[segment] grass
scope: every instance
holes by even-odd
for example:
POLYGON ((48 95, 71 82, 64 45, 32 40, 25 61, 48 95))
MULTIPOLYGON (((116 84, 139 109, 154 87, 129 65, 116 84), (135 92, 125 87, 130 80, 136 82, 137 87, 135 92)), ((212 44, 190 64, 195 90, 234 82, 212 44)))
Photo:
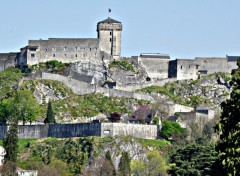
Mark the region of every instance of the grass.
POLYGON ((137 141, 140 143, 145 147, 151 147, 164 148, 169 146, 172 144, 168 141, 164 140, 157 140, 147 139, 137 138, 137 141))
MULTIPOLYGON (((18 142, 18 152, 22 152, 25 148, 32 144, 36 143, 37 139, 19 139, 18 142)), ((3 140, 0 140, 0 146, 3 146, 3 140)))
POLYGON ((133 65, 127 61, 125 60, 123 61, 114 61, 109 64, 109 69, 114 67, 126 70, 127 71, 131 71, 135 73, 137 73, 133 65))

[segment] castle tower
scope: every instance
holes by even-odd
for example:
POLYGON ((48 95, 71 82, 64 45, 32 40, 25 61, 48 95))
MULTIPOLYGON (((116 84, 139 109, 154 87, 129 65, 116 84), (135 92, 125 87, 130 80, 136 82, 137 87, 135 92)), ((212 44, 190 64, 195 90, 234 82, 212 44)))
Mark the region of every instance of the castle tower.
POLYGON ((108 18, 102 21, 98 22, 97 27, 98 37, 100 40, 100 50, 104 51, 113 56, 113 58, 117 58, 121 56, 121 36, 122 26, 121 22, 115 20, 108 17, 108 18))

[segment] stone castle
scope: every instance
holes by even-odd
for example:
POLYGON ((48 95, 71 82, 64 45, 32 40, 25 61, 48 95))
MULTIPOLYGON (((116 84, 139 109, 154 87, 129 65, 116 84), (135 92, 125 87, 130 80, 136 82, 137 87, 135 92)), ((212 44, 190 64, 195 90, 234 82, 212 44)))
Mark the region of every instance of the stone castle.
POLYGON ((50 38, 47 40, 29 40, 27 46, 21 48, 20 52, 14 53, 4 53, 0 54, 0 71, 12 66, 17 66, 21 68, 52 60, 57 60, 66 63, 72 63, 82 61, 98 61, 109 60, 107 61, 126 59, 133 60, 143 66, 147 74, 147 81, 154 79, 158 79, 175 78, 179 80, 186 79, 195 79, 203 74, 209 74, 217 72, 231 72, 231 70, 236 68, 236 61, 239 56, 213 57, 197 57, 194 59, 180 59, 170 60, 170 56, 167 54, 152 53, 142 54, 139 56, 133 56, 130 58, 121 58, 121 38, 122 26, 121 22, 115 20, 110 18, 105 19, 105 20, 98 22, 97 27, 98 38, 72 38, 74 39, 66 38, 50 38))

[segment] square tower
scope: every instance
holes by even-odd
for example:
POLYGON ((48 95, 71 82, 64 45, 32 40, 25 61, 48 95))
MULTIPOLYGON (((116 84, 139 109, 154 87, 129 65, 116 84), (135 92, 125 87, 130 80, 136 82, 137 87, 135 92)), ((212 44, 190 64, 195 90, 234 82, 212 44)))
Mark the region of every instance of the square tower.
POLYGON ((101 51, 104 51, 109 54, 113 56, 114 60, 116 57, 116 59, 120 57, 121 55, 121 36, 122 26, 121 22, 115 20, 108 17, 108 18, 102 21, 98 22, 97 26, 98 38, 100 41, 99 46, 101 51))

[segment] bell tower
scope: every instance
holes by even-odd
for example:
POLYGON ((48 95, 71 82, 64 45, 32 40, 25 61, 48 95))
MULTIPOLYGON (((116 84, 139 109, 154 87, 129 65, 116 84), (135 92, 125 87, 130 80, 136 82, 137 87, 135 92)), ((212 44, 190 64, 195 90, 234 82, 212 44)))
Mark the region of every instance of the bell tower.
POLYGON ((115 20, 108 17, 108 18, 102 21, 98 22, 97 26, 98 38, 100 41, 100 47, 99 45, 101 51, 104 51, 113 56, 114 59, 116 59, 120 57, 121 55, 121 38, 122 26, 121 22, 115 20))

